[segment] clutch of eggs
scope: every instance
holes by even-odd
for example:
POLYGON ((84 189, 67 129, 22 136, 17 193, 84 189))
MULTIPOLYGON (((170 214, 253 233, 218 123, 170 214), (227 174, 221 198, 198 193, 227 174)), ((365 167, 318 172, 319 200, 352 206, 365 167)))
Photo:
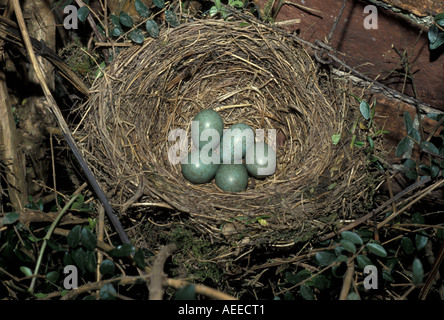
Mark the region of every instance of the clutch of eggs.
POLYGON ((192 141, 196 149, 190 152, 182 161, 181 167, 183 176, 191 183, 198 184, 210 182, 214 177, 216 185, 222 190, 229 192, 238 192, 243 191, 247 188, 249 175, 256 178, 262 178, 274 174, 276 167, 276 155, 273 149, 267 144, 263 142, 254 142, 254 132, 251 127, 243 123, 236 123, 223 132, 223 120, 217 112, 210 109, 199 112, 192 121, 191 136, 192 141), (219 156, 211 152, 219 146, 219 156), (204 150, 210 150, 207 155, 204 150), (215 137, 219 137, 219 139, 212 140, 215 137), (205 145, 206 149, 202 150, 205 145))

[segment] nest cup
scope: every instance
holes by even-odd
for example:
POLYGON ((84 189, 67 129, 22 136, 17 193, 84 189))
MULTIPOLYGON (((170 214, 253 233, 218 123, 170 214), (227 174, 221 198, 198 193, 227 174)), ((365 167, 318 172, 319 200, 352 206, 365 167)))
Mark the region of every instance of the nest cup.
POLYGON ((206 20, 186 24, 162 32, 158 38, 147 40, 141 47, 134 47, 119 54, 114 63, 92 89, 91 97, 83 107, 84 117, 79 140, 86 158, 118 212, 128 209, 136 202, 167 207, 175 211, 189 214, 189 222, 217 237, 240 235, 274 244, 292 243, 308 239, 322 230, 358 198, 357 192, 350 192, 351 188, 360 189, 363 178, 355 176, 364 162, 360 156, 351 155, 349 146, 333 145, 331 135, 343 132, 355 110, 344 91, 338 89, 344 84, 327 80, 321 86, 314 61, 300 45, 271 29, 255 25, 241 26, 240 22, 230 22, 206 20), (274 129, 276 134, 277 167, 274 175, 260 180, 250 178, 247 191, 237 193, 229 193, 219 190, 214 182, 196 185, 188 182, 182 176, 180 163, 172 163, 169 154, 174 146, 180 146, 179 139, 168 139, 175 128, 186 132, 188 150, 190 143, 191 120, 202 109, 213 109, 219 112, 226 128, 241 121, 256 129, 263 129, 265 138, 268 143, 270 129, 274 129))

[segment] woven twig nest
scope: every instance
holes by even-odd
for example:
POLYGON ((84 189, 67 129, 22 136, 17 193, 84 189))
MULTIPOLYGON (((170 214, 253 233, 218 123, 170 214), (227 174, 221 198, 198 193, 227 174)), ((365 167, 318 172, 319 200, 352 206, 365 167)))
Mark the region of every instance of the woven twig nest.
POLYGON ((321 86, 314 62, 299 44, 264 26, 241 26, 239 22, 230 22, 206 20, 182 25, 165 31, 156 39, 147 40, 141 47, 135 47, 121 53, 103 78, 92 88, 93 94, 84 107, 83 136, 81 143, 86 157, 93 168, 97 177, 118 211, 129 208, 133 202, 164 204, 177 212, 189 213, 190 222, 217 236, 230 232, 275 243, 306 239, 323 229, 338 213, 342 215, 353 207, 353 202, 362 195, 362 178, 358 176, 364 163, 362 157, 351 153, 349 145, 332 143, 332 135, 340 133, 345 137, 349 120, 355 109, 339 83, 326 80, 321 86), (250 179, 247 191, 230 194, 219 190, 214 182, 196 185, 190 183, 182 177, 180 164, 172 164, 168 156, 169 149, 178 141, 168 141, 168 135, 174 129, 184 129, 190 138, 191 120, 199 111, 212 108, 222 116, 226 128, 234 123, 243 122, 256 129, 264 129, 266 141, 269 128, 277 131, 276 145, 277 161, 276 174, 261 180, 250 179))

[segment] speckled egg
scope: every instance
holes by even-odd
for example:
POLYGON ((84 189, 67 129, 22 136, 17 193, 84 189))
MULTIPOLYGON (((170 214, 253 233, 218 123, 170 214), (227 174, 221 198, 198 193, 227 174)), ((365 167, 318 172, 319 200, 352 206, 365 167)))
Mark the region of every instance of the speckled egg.
POLYGON ((270 175, 274 174, 276 169, 276 154, 272 147, 264 142, 256 142, 246 150, 245 166, 247 170, 250 175, 256 178, 263 178, 270 175))
POLYGON ((191 132, 191 138, 193 143, 196 148, 201 149, 206 145, 209 144, 208 148, 216 148, 219 144, 222 137, 224 125, 223 120, 219 114, 215 111, 211 109, 207 109, 201 111, 196 115, 192 121, 191 132), (218 136, 213 139, 213 137, 217 132, 218 136))
POLYGON ((245 157, 246 151, 248 147, 254 143, 254 132, 252 128, 248 125, 243 123, 237 123, 228 128, 224 133, 220 143, 220 157, 221 163, 227 164, 232 163, 241 163, 241 159, 245 157))
POLYGON ((248 172, 243 164, 221 164, 218 169, 216 174, 215 179, 216 184, 221 190, 229 192, 238 192, 242 191, 246 189, 248 184, 248 172))
POLYGON ((216 161, 211 161, 210 155, 212 155, 211 151, 207 157, 199 150, 194 150, 187 155, 182 161, 181 166, 182 173, 185 179, 192 183, 197 184, 206 183, 212 180, 215 176, 218 169, 219 165, 216 161))

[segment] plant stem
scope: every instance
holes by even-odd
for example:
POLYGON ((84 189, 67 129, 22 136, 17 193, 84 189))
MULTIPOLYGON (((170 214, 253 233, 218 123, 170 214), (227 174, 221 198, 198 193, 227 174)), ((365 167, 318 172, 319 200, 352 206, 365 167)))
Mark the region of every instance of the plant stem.
POLYGON ((47 245, 47 241, 50 239, 51 235, 56 227, 58 223, 66 211, 70 208, 73 203, 77 198, 80 194, 75 194, 60 212, 56 218, 51 225, 48 231, 43 239, 43 241, 37 261, 31 282, 31 284, 28 290, 28 291, 32 293, 34 288, 37 277, 36 277, 39 270, 45 249, 47 245))

